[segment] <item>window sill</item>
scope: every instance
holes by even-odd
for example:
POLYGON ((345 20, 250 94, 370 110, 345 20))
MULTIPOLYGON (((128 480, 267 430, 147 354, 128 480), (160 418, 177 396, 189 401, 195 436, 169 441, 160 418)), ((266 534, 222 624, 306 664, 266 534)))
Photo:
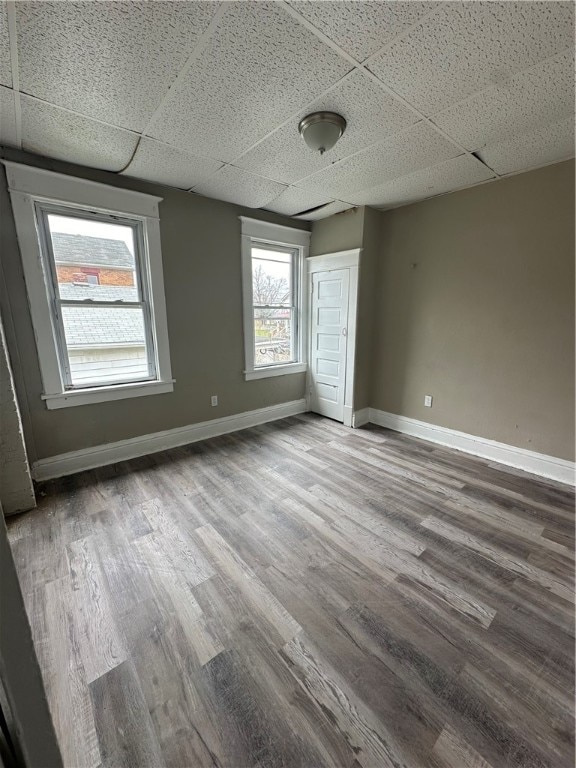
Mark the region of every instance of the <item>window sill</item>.
POLYGON ((46 406, 49 410, 62 408, 137 397, 172 392, 174 381, 166 381, 142 382, 130 384, 113 385, 95 388, 73 390, 56 394, 42 395, 42 399, 46 401, 46 406))
POLYGON ((291 363, 289 364, 258 368, 253 370, 244 372, 245 378, 247 380, 252 380, 278 376, 299 373, 303 373, 307 371, 307 363, 291 363))

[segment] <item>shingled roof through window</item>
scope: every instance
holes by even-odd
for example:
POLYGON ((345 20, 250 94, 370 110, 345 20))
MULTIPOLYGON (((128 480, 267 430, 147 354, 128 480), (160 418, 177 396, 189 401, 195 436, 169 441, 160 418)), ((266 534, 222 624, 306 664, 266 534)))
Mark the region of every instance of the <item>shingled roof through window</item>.
MULTIPOLYGON (((87 307, 63 306, 63 317, 67 347, 102 347, 125 344, 129 346, 145 344, 145 336, 141 310, 137 307, 131 308, 118 306, 104 307, 91 307, 88 303, 87 307)), ((62 283, 59 286, 60 296, 62 300, 127 301, 138 301, 137 288, 128 286, 92 285, 83 284, 79 285, 62 283)))
POLYGON ((145 341, 144 327, 141 308, 112 307, 108 308, 96 307, 83 307, 69 306, 63 308, 63 318, 67 347, 106 347, 112 345, 143 345, 145 341))
POLYGON ((52 232, 52 241, 54 256, 56 263, 76 265, 92 265, 112 268, 133 269, 135 265, 133 257, 124 241, 120 240, 65 233, 52 232))

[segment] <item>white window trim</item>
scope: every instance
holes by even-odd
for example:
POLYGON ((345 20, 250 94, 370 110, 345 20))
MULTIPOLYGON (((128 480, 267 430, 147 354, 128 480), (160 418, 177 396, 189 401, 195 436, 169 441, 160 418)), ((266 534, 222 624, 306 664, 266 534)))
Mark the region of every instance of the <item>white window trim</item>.
POLYGON ((3 160, 6 170, 38 353, 44 391, 42 397, 48 409, 53 409, 173 391, 170 357, 162 263, 158 206, 162 198, 94 182, 3 160), (142 220, 146 234, 147 246, 144 258, 149 280, 157 377, 154 381, 136 382, 65 391, 60 367, 36 221, 35 206, 36 202, 68 205, 80 210, 122 214, 142 220))
POLYGON ((306 372, 308 347, 307 342, 306 261, 309 250, 310 232, 290 227, 241 216, 241 240, 244 341, 245 353, 245 367, 244 374, 246 381, 291 374, 306 372), (270 243, 298 250, 298 339, 299 361, 265 367, 254 365, 254 331, 252 275, 252 245, 256 242, 270 243))

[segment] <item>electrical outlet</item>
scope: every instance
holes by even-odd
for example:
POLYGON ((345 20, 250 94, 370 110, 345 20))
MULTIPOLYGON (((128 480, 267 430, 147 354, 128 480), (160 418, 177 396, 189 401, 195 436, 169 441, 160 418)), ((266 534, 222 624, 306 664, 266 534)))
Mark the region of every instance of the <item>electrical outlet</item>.
POLYGON ((218 397, 217 395, 213 395, 212 397, 211 395, 211 406, 217 406, 218 404, 218 397))
POLYGON ((432 395, 425 395, 424 400, 424 405, 427 407, 432 407, 433 397, 432 395))

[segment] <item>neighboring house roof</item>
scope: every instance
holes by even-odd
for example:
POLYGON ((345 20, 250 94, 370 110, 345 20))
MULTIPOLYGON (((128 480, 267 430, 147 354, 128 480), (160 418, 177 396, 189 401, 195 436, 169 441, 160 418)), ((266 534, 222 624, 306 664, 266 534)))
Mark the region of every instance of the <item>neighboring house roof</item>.
MULTIPOLYGON (((63 316, 66 339, 68 347, 105 347, 111 345, 143 345, 145 340, 142 312, 139 308, 133 308, 113 306, 109 307, 87 307, 63 306, 63 316)), ((65 300, 75 300, 92 299, 96 301, 116 301, 122 299, 129 301, 138 301, 136 288, 128 286, 89 285, 59 284, 60 297, 65 300)))
POLYGON ((124 241, 113 239, 63 233, 52 233, 52 242, 55 261, 61 264, 101 266, 111 268, 134 269, 134 259, 124 241))
POLYGON ((66 300, 84 300, 105 301, 138 301, 138 295, 137 288, 133 286, 101 285, 92 285, 85 283, 59 283, 59 291, 61 299, 66 300))
POLYGON ((105 308, 63 307, 63 316, 66 339, 68 347, 106 347, 110 345, 141 345, 145 343, 145 337, 142 316, 142 311, 138 308, 127 308, 119 307, 105 308))

